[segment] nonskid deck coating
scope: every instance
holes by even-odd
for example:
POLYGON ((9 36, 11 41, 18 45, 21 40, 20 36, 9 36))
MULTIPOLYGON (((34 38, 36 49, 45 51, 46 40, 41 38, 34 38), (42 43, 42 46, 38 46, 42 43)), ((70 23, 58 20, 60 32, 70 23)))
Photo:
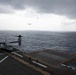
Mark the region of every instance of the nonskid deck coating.
POLYGON ((67 60, 67 58, 62 57, 54 54, 43 52, 42 52, 38 54, 44 56, 48 58, 48 57, 54 59, 54 60, 63 61, 67 60))
POLYGON ((64 67, 63 68, 62 64, 67 62, 71 62, 71 60, 76 61, 74 60, 76 57, 76 55, 71 54, 66 52, 62 52, 55 50, 49 49, 45 49, 47 50, 43 50, 29 54, 30 55, 32 55, 30 56, 38 60, 43 63, 47 64, 47 65, 52 71, 58 75, 76 75, 76 71, 70 68, 64 67))
POLYGON ((62 62, 63 63, 66 62, 71 59, 75 58, 75 55, 69 54, 70 53, 60 52, 55 50, 49 49, 45 50, 42 50, 38 52, 34 53, 31 54, 31 56, 43 61, 44 62, 48 63, 50 65, 51 64, 55 66, 60 66, 62 62))
MULTIPOLYGON (((69 60, 73 58, 76 56, 70 55, 70 54, 64 55, 66 53, 58 52, 58 51, 54 51, 50 49, 50 50, 43 50, 43 51, 35 52, 35 53, 30 53, 29 55, 28 53, 25 52, 21 52, 21 50, 20 51, 17 51, 18 54, 22 55, 23 57, 21 57, 17 55, 14 55, 20 58, 22 60, 29 62, 28 58, 29 59, 30 56, 32 58, 32 60, 36 61, 35 60, 38 60, 38 62, 40 62, 42 64, 48 67, 46 70, 49 70, 50 74, 52 73, 54 75, 55 74, 55 75, 76 75, 76 72, 74 72, 71 70, 68 69, 67 70, 63 70, 63 69, 56 68, 52 66, 51 68, 50 65, 48 65, 48 64, 52 64, 53 63, 54 66, 57 66, 60 65, 62 63, 62 60, 61 61, 59 61, 62 58, 65 60, 63 62, 67 61, 67 60, 69 60), (45 53, 43 55, 39 55, 40 52, 42 54, 42 52, 45 53), (56 60, 56 58, 54 58, 54 56, 57 57, 57 60, 56 60), (51 58, 51 55, 52 55, 52 58, 51 58), (47 56, 49 56, 48 58, 47 56), (35 58, 34 60, 33 58, 35 58), (48 55, 48 54, 50 54, 48 55), (66 57, 66 56, 68 56, 66 57), (45 62, 47 62, 45 63, 45 62), (46 54, 46 55, 45 55, 46 54), (51 59, 50 58, 51 58, 51 59), (54 58, 54 59, 53 58, 54 58), (58 61, 57 60, 58 60, 58 61), (48 62, 49 62, 49 63, 48 62), (51 62, 51 63, 50 62, 51 62), (48 64, 47 63, 48 63, 48 64)), ((32 71, 32 73, 33 75, 37 75, 38 74, 38 75, 42 75, 40 72, 37 73, 36 71, 33 71, 33 69, 30 70, 30 71, 32 71)), ((5 60, 4 63, 7 63, 7 65, 5 64, 5 66, 8 66, 8 61, 7 62, 5 60)), ((6 71, 7 72, 10 71, 8 69, 10 69, 7 67, 5 69, 8 68, 6 71)), ((12 75, 19 75, 19 74, 14 74, 12 73, 12 75)), ((36 67, 39 67, 38 65, 32 64, 35 65, 36 67)), ((0 71, 0 73, 5 72, 2 70, 2 71, 0 71)), ((14 67, 14 65, 13 62, 10 63, 13 64, 13 67, 14 67)), ((28 71, 27 72, 29 73, 29 69, 27 69, 28 71)), ((19 61, 16 61, 16 63, 18 62, 19 63, 19 61)), ((7 74, 3 74, 3 75, 7 75, 7 74)), ((27 75, 31 75, 31 74, 27 74, 27 75)), ((43 70, 43 68, 40 67, 43 70)), ((23 72, 23 71, 20 71, 20 72, 23 72)), ((47 75, 47 74, 44 74, 44 75, 47 75)), ((10 60, 12 60, 12 58, 10 60)), ((30 61, 31 63, 32 61, 30 61)), ((13 70, 13 68, 11 68, 13 70)), ((9 73, 8 75, 10 75, 9 73)), ((20 65, 20 64, 17 64, 20 65)), ((17 68, 17 65, 16 68, 17 68)), ((24 74, 21 74, 24 75, 24 74)), ((3 65, 4 66, 4 64, 3 65)), ((28 68, 30 68, 28 67, 28 68)), ((1 70, 1 68, 0 69, 1 70)), ((2 56, 2 55, 1 56, 2 56)), ((24 65, 24 64, 23 64, 24 65)), ((1 66, 2 66, 2 65, 1 66)), ((22 68, 23 68, 23 67, 22 68)), ((26 67, 27 68, 27 67, 26 67)), ((18 69, 19 69, 19 68, 18 69)), ((16 72, 16 71, 15 71, 16 72)), ((26 73, 25 74, 26 74, 26 73)))
MULTIPOLYGON (((34 69, 32 67, 29 66, 28 65, 30 65, 26 56, 23 56, 23 54, 22 53, 24 52, 20 52, 22 54, 23 57, 21 57, 17 55, 14 55, 16 58, 18 58, 22 60, 24 59, 24 63, 26 63, 27 61, 28 65, 24 64, 21 62, 15 59, 13 57, 10 56, 14 54, 8 52, 8 53, 4 52, 4 53, 3 52, 0 52, 0 54, 2 54, 2 55, 0 55, 0 61, 2 62, 0 63, 0 75, 44 75, 42 73, 34 69), (3 53, 3 54, 2 53, 3 53), (7 58, 6 58, 7 57, 7 58), (3 60, 3 61, 2 60, 3 60)), ((16 52, 17 53, 20 51, 16 52)))

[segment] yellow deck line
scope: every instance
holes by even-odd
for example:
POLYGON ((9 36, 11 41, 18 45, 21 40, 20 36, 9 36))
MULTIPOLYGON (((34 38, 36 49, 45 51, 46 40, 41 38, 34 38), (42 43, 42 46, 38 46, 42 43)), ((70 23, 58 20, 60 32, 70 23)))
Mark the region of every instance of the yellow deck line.
POLYGON ((59 67, 49 64, 37 58, 33 57, 30 55, 23 53, 25 56, 30 57, 34 60, 37 60, 49 66, 54 68, 58 68, 59 70, 59 67))
POLYGON ((6 53, 15 59, 23 64, 27 65, 28 67, 32 68, 37 71, 43 74, 44 75, 51 75, 51 74, 47 72, 42 70, 42 69, 39 68, 34 66, 35 65, 32 65, 25 61, 15 56, 8 53, 6 53))

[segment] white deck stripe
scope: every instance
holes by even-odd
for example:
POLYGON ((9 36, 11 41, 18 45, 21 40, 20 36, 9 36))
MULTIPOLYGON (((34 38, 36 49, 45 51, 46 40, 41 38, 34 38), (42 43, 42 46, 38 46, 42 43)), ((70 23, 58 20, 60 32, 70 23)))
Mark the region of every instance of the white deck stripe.
POLYGON ((9 57, 7 56, 3 58, 0 62, 1 63, 6 59, 9 57))
POLYGON ((24 57, 23 56, 15 52, 11 52, 14 54, 20 57, 24 57))
POLYGON ((45 68, 46 68, 48 67, 44 65, 35 61, 32 61, 32 62, 45 68))

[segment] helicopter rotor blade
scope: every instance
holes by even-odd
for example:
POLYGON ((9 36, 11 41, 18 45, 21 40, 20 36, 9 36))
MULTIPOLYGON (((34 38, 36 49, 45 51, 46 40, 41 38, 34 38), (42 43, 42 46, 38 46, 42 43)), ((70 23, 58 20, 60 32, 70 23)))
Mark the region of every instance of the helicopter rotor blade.
POLYGON ((24 37, 20 35, 18 36, 14 36, 17 37, 24 37))
POLYGON ((8 42, 11 43, 18 43, 18 41, 11 41, 13 42, 8 42))

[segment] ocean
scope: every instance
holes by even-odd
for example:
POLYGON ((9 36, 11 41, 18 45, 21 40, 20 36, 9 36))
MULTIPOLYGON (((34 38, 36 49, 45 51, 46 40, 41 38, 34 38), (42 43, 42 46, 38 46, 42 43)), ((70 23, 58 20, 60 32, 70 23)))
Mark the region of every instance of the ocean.
POLYGON ((22 38, 22 44, 20 48, 18 45, 19 44, 12 44, 13 46, 19 49, 23 50, 27 52, 37 52, 35 51, 50 49, 57 50, 65 52, 67 52, 71 53, 76 54, 76 32, 58 32, 44 31, 0 31, 0 42, 7 42, 9 44, 8 42, 17 40, 18 38, 14 36, 20 35, 24 36, 22 38))

